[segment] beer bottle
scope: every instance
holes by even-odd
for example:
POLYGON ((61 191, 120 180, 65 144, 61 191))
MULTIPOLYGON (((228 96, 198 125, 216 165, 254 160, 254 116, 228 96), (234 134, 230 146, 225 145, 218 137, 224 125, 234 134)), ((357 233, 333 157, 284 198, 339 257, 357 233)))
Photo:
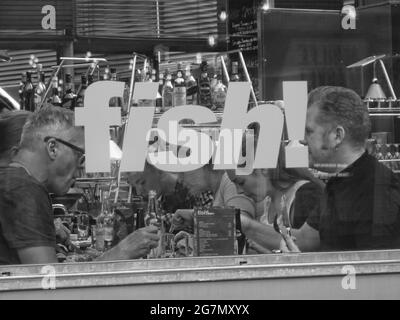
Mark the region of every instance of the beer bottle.
POLYGON ((176 75, 176 79, 174 81, 174 90, 173 94, 174 98, 174 106, 182 106, 186 105, 186 89, 184 75, 181 64, 178 65, 178 70, 176 75))

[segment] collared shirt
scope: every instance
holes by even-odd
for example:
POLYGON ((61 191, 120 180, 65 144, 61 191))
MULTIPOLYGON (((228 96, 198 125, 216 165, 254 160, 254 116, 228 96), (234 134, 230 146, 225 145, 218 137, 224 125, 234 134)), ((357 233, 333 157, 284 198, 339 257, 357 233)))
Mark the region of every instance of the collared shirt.
POLYGON ((368 153, 364 153, 361 157, 335 177, 329 179, 319 210, 315 210, 306 222, 313 228, 319 231, 321 243, 321 250, 326 251, 357 250, 366 250, 400 248, 400 187, 399 180, 393 172, 368 153))

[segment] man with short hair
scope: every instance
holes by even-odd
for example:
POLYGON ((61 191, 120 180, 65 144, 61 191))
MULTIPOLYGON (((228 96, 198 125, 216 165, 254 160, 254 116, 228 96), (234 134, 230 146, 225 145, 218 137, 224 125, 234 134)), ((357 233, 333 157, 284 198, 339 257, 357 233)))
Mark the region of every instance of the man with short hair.
MULTIPOLYGON (((83 128, 74 126, 74 116, 73 112, 57 107, 47 107, 32 115, 25 124, 22 135, 19 150, 8 167, 0 168, 0 264, 41 264, 57 262, 55 247, 56 243, 52 206, 49 193, 60 195, 66 194, 76 180, 79 170, 83 167, 85 154, 83 128)), ((99 260, 114 260, 139 258, 146 255, 150 250, 158 245, 157 227, 149 227, 135 232, 126 238, 117 246, 105 253, 99 260)))
MULTIPOLYGON (((311 165, 320 170, 331 173, 331 177, 328 181, 320 207, 310 214, 305 224, 298 230, 293 230, 292 235, 297 239, 296 245, 303 251, 310 251, 321 250, 325 251, 364 250, 400 248, 400 194, 399 181, 395 174, 366 151, 366 145, 371 127, 367 108, 355 92, 347 88, 329 86, 317 88, 309 94, 306 128, 306 142, 308 146, 311 165)), ((265 247, 278 247, 278 240, 272 230, 243 217, 242 222, 243 229, 247 236, 265 247)))

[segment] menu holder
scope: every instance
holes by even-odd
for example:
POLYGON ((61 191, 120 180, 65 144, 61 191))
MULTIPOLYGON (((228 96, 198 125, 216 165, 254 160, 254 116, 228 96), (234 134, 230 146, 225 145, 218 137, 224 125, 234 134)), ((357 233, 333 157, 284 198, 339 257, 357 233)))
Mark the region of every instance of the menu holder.
POLYGON ((213 207, 209 209, 196 209, 194 213, 194 256, 223 256, 236 255, 238 254, 237 227, 237 217, 237 210, 233 208, 219 208, 213 207))

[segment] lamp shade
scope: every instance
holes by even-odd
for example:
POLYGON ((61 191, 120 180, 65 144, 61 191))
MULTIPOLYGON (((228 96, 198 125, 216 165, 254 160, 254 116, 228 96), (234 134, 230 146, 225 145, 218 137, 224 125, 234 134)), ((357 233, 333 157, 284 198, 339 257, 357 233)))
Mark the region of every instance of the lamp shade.
POLYGON ((386 99, 386 96, 382 88, 376 79, 375 79, 369 88, 365 98, 368 99, 386 99))

